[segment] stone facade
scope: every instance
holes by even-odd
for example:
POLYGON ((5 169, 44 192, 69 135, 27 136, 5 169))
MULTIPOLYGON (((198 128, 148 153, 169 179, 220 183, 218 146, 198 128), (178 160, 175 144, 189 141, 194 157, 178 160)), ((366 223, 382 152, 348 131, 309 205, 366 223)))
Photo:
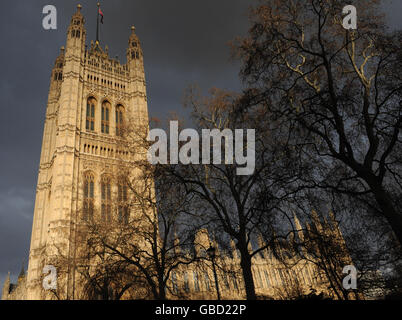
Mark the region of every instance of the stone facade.
MULTIPOLYGON (((276 300, 291 299, 313 293, 327 298, 336 299, 335 295, 329 289, 329 281, 313 262, 313 258, 304 251, 303 256, 296 254, 286 241, 275 245, 277 252, 275 256, 270 248, 265 249, 253 257, 252 262, 253 279, 258 299, 267 300, 276 300), (282 258, 278 259, 279 254, 282 258)), ((195 263, 188 266, 183 266, 174 272, 169 283, 170 291, 167 298, 172 299, 216 300, 218 296, 216 288, 217 283, 221 299, 228 300, 244 300, 246 296, 240 264, 240 256, 232 240, 231 248, 222 250, 206 230, 200 230, 196 236, 195 243, 195 248, 198 252, 203 248, 211 247, 216 248, 216 259, 214 260, 216 276, 216 282, 212 260, 211 258, 206 264, 205 261, 199 264, 195 263)), ((294 220, 296 229, 300 230, 297 237, 304 237, 313 226, 325 232, 336 240, 341 246, 345 245, 343 237, 337 223, 332 215, 328 222, 315 219, 303 229, 299 220, 295 215, 294 220)), ((267 247, 261 237, 256 245, 261 248, 267 247)))

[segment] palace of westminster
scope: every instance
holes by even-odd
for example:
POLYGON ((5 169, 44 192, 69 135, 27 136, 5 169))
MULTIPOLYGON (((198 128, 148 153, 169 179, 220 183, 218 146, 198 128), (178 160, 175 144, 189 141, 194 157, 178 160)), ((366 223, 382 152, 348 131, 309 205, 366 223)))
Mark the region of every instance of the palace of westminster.
MULTIPOLYGON (((22 271, 16 284, 10 283, 10 274, 6 280, 2 292, 2 300, 35 300, 44 299, 42 282, 43 258, 56 243, 71 257, 74 246, 69 241, 61 242, 72 238, 73 226, 80 218, 77 213, 84 207, 83 214, 89 214, 97 207, 108 210, 104 203, 110 200, 110 192, 105 192, 104 186, 110 189, 111 181, 104 178, 116 170, 117 159, 130 158, 130 153, 120 147, 119 138, 125 117, 135 118, 139 125, 148 123, 148 110, 143 55, 140 42, 132 26, 128 43, 126 64, 121 64, 117 59, 109 57, 107 47, 103 50, 97 40, 87 47, 85 21, 79 4, 68 29, 66 43, 56 60, 52 71, 44 130, 36 195, 28 268, 27 272, 22 271)), ((268 249, 253 257, 253 274, 257 296, 283 299, 283 287, 296 280, 306 294, 312 291, 328 292, 328 282, 317 272, 315 264, 307 259, 298 261, 292 268, 284 268, 268 249)), ((212 268, 201 269, 190 264, 175 271, 171 276, 169 286, 184 299, 217 299, 212 268)), ((240 259, 232 242, 232 251, 218 256, 229 268, 228 272, 220 271, 218 277, 222 299, 245 299, 245 293, 240 270, 240 259)), ((72 290, 76 275, 70 271, 62 289, 68 299, 80 299, 80 293, 72 290)), ((334 220, 324 222, 319 227, 333 233, 335 237, 343 239, 339 229, 334 220)), ((209 247, 211 241, 206 231, 201 229, 195 239, 209 247)), ((295 225, 301 230, 300 221, 295 217, 295 225)), ((117 210, 120 216, 125 214, 117 210)))

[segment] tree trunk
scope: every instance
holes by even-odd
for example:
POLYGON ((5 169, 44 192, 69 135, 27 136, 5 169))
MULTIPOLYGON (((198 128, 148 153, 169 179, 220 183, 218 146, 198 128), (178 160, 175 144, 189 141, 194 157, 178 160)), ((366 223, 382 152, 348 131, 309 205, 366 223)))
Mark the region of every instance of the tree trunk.
POLYGON ((165 286, 163 281, 163 277, 162 279, 159 279, 159 299, 157 300, 166 300, 166 293, 165 286))
POLYGON ((393 205, 391 197, 387 193, 382 186, 373 186, 372 189, 376 200, 381 210, 383 215, 386 219, 394 233, 399 243, 399 246, 402 247, 402 217, 400 213, 396 209, 393 205))
POLYGON ((251 258, 246 246, 239 249, 241 257, 241 265, 243 277, 246 293, 247 300, 255 300, 257 299, 255 291, 254 281, 253 279, 251 258))

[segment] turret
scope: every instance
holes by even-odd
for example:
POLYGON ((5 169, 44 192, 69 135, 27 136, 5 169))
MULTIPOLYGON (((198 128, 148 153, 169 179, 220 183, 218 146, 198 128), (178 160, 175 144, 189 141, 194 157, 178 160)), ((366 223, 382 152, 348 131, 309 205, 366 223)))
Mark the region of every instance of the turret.
POLYGON ((301 241, 305 240, 304 239, 303 229, 301 225, 300 221, 296 213, 294 213, 294 218, 293 218, 295 225, 295 231, 301 241))
POLYGON ((207 229, 200 229, 196 234, 194 242, 194 245, 196 252, 197 255, 203 254, 210 246, 210 241, 209 234, 207 229))
POLYGON ((20 273, 18 277, 18 284, 22 282, 24 279, 26 274, 25 273, 25 269, 23 264, 20 272, 20 273))
POLYGON ((51 93, 57 96, 59 94, 58 89, 59 89, 63 79, 63 71, 65 60, 65 48, 63 45, 60 50, 60 54, 59 55, 56 59, 52 72, 50 86, 50 93, 51 93))
POLYGON ((148 116, 147 109, 147 100, 145 76, 144 65, 143 53, 140 41, 135 31, 136 30, 133 25, 131 28, 131 34, 129 38, 127 53, 127 63, 129 71, 129 92, 133 97, 133 103, 135 107, 136 113, 135 118, 139 119, 140 122, 147 121, 148 116))
POLYGON ((319 216, 316 210, 312 210, 312 216, 311 214, 312 219, 312 223, 316 228, 319 233, 323 232, 323 229, 321 221, 319 216))
POLYGON ((237 260, 239 257, 237 251, 237 249, 235 241, 232 238, 230 241, 230 244, 232 252, 232 256, 234 260, 237 260))
POLYGON ((81 56, 85 49, 86 31, 84 26, 86 21, 81 13, 82 6, 78 4, 76 13, 72 16, 70 24, 68 29, 67 36, 67 40, 66 44, 67 54, 72 54, 76 55, 81 56))
POLYGON ((143 72, 143 54, 140 41, 138 37, 135 32, 136 29, 133 25, 131 28, 131 34, 129 38, 129 40, 127 52, 127 62, 130 68, 130 71, 134 71, 134 70, 138 69, 138 71, 143 72))

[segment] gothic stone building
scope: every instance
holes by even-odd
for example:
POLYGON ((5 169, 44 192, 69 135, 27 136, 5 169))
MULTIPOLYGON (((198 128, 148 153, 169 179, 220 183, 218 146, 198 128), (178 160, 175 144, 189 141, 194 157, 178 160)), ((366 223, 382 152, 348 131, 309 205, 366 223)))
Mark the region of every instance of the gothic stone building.
MULTIPOLYGON (((85 200, 88 212, 98 205, 99 189, 95 185, 104 175, 113 170, 115 158, 121 159, 128 155, 127 151, 119 149, 118 139, 123 118, 128 116, 137 119, 139 123, 148 123, 146 86, 141 45, 133 26, 129 38, 127 52, 127 64, 121 64, 118 60, 109 57, 107 49, 103 50, 98 43, 92 43, 90 48, 86 48, 86 36, 85 21, 79 4, 77 10, 73 16, 68 29, 66 46, 62 48, 52 71, 44 131, 36 195, 28 270, 26 282, 26 299, 40 299, 42 269, 41 258, 51 246, 57 245, 67 252, 74 250, 69 243, 57 243, 68 237, 60 237, 60 234, 70 235, 80 207, 85 200)), ((67 296, 72 297, 70 290, 75 277, 72 275, 66 280, 67 296)))
MULTIPOLYGON (((85 21, 79 5, 68 28, 66 46, 62 48, 52 71, 44 131, 36 195, 28 271, 27 275, 21 274, 16 285, 10 283, 9 276, 5 283, 2 294, 2 299, 44 299, 42 286, 44 257, 55 255, 54 248, 59 248, 66 257, 74 257, 74 226, 78 224, 81 214, 91 214, 95 208, 110 209, 107 202, 111 200, 108 190, 119 187, 108 178, 114 171, 118 159, 130 156, 129 152, 120 147, 119 141, 124 117, 135 119, 139 125, 148 124, 147 99, 143 55, 140 42, 133 26, 128 43, 126 64, 122 64, 116 59, 109 57, 107 48, 103 50, 98 42, 91 42, 90 48, 86 48, 86 36, 85 21)), ((280 290, 292 279, 300 279, 306 292, 314 288, 319 290, 327 288, 327 283, 318 277, 314 265, 308 262, 300 262, 291 270, 285 270, 267 250, 254 258, 253 272, 258 295, 268 297, 280 297, 280 290)), ((173 273, 170 284, 173 294, 168 298, 215 299, 214 278, 211 269, 194 265, 173 273)), ((241 281, 238 256, 234 247, 230 254, 221 254, 219 264, 227 266, 227 272, 220 272, 218 276, 223 299, 245 299, 244 287, 241 281)), ((77 299, 78 295, 74 290, 77 275, 71 270, 63 281, 64 296, 68 299, 77 299)), ((200 232, 198 241, 209 243, 209 238, 205 233, 200 232)))

